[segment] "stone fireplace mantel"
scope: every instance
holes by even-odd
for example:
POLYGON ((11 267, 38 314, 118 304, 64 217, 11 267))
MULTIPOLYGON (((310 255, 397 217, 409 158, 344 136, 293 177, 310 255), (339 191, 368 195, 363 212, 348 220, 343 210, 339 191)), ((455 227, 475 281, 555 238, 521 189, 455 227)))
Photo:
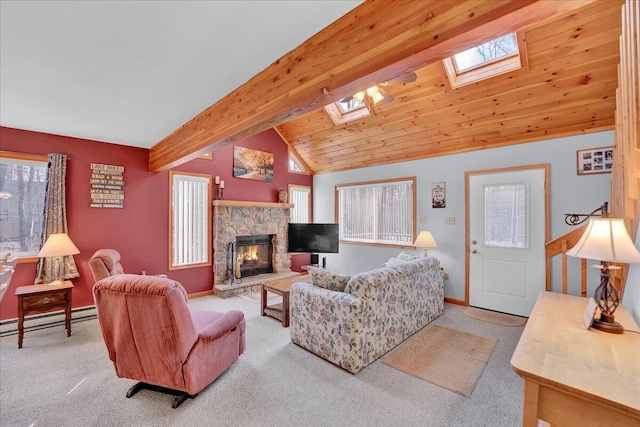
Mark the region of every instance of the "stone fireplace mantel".
POLYGON ((214 276, 214 294, 222 288, 229 288, 224 282, 227 274, 227 248, 229 243, 235 242, 237 236, 265 235, 273 235, 273 252, 272 261, 274 274, 291 273, 291 257, 287 251, 288 241, 288 227, 290 216, 290 210, 295 205, 286 203, 276 203, 249 201, 214 200, 212 204, 213 208, 213 238, 214 260, 213 270, 214 276))

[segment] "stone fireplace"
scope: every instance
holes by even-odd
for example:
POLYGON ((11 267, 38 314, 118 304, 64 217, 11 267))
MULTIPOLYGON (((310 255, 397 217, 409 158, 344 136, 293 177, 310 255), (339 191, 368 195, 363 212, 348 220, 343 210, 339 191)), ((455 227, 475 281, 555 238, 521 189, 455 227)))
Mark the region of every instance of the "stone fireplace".
MULTIPOLYGON (((292 204, 214 200, 213 205, 213 240, 214 258, 213 262, 214 284, 214 293, 220 295, 224 293, 231 295, 244 291, 246 287, 258 286, 269 280, 263 276, 273 276, 271 280, 291 272, 291 259, 287 251, 288 241, 288 226, 292 204), (230 259, 238 254, 237 237, 268 235, 271 241, 272 252, 271 257, 272 273, 260 274, 254 277, 243 278, 239 280, 227 280, 230 259), (236 254, 228 254, 235 247, 236 254), (229 291, 240 290, 237 292, 229 291)), ((235 274, 237 258, 232 265, 235 274)))

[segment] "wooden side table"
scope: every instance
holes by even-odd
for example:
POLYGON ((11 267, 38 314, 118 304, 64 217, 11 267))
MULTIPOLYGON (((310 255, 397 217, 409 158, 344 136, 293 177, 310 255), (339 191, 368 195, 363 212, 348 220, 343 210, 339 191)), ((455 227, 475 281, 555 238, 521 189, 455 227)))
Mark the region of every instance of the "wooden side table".
POLYGON ((308 281, 308 276, 306 272, 299 275, 283 279, 275 280, 267 283, 263 285, 261 295, 261 315, 275 318, 281 321, 283 327, 288 327, 290 318, 289 297, 291 285, 297 282, 304 282, 308 281), (282 296, 283 300, 282 304, 267 305, 267 292, 271 292, 276 294, 282 296))
POLYGON ((65 324, 67 331, 67 336, 71 335, 71 322, 72 292, 73 286, 72 281, 64 281, 62 284, 56 285, 43 284, 39 285, 21 286, 16 289, 15 294, 18 298, 18 347, 22 348, 24 332, 24 316, 32 313, 48 312, 56 309, 65 309, 65 324))
MULTIPOLYGON (((556 293, 542 292, 538 298, 511 360, 512 368, 524 379, 523 427, 537 427, 539 418, 552 426, 640 426, 640 364, 637 359, 640 352, 640 337, 635 333, 612 334, 592 329, 586 331, 582 319, 589 299, 556 293)), ((626 330, 640 331, 632 317, 625 307, 620 305, 615 313, 616 321, 620 322, 626 330)))

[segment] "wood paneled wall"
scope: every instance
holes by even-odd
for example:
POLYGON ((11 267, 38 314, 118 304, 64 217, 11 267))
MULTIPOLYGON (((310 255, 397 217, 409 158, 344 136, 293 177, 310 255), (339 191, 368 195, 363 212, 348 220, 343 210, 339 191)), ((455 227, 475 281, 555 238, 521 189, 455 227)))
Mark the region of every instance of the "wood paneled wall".
MULTIPOLYGON (((618 88, 616 94, 616 115, 614 165, 612 181, 611 210, 612 216, 625 219, 632 238, 636 236, 637 231, 640 221, 640 82, 640 43, 639 39, 640 27, 640 3, 636 0, 627 0, 622 8, 622 31, 620 39, 620 63, 618 67, 618 88)), ((621 292, 623 293, 628 268, 624 268, 622 274, 621 292)))

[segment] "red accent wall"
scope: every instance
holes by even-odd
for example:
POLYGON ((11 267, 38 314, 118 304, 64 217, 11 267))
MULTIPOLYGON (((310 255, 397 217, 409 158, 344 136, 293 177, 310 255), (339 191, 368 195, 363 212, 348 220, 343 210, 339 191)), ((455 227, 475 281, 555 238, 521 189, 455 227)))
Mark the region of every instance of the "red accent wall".
MULTIPOLYGON (((61 153, 68 155, 66 183, 67 187, 67 215, 69 235, 81 252, 74 257, 81 277, 73 280, 73 308, 94 305, 91 289, 94 284, 88 262, 93 253, 100 248, 112 248, 120 251, 125 272, 138 273, 144 270, 149 274, 165 274, 181 283, 189 294, 213 290, 213 274, 210 266, 169 271, 168 214, 169 172, 152 173, 148 171, 148 149, 139 148, 8 128, 0 126, 0 146, 2 150, 35 154, 61 153), (124 166, 125 196, 124 209, 110 209, 90 208, 90 163, 97 163, 124 166)), ((180 171, 204 173, 219 177, 225 181, 224 199, 229 200, 276 202, 278 189, 287 189, 287 184, 312 185, 312 176, 288 172, 288 147, 274 130, 270 129, 217 150, 213 154, 213 159, 195 159, 174 169, 180 171), (272 152, 275 158, 273 183, 233 178, 233 145, 272 152)), ((0 305, 0 321, 17 317, 17 299, 14 294, 17 286, 33 284, 36 272, 36 263, 24 263, 17 266, 10 285, 0 305)), ((295 255, 292 260, 295 266, 308 264, 308 255, 295 255)))

